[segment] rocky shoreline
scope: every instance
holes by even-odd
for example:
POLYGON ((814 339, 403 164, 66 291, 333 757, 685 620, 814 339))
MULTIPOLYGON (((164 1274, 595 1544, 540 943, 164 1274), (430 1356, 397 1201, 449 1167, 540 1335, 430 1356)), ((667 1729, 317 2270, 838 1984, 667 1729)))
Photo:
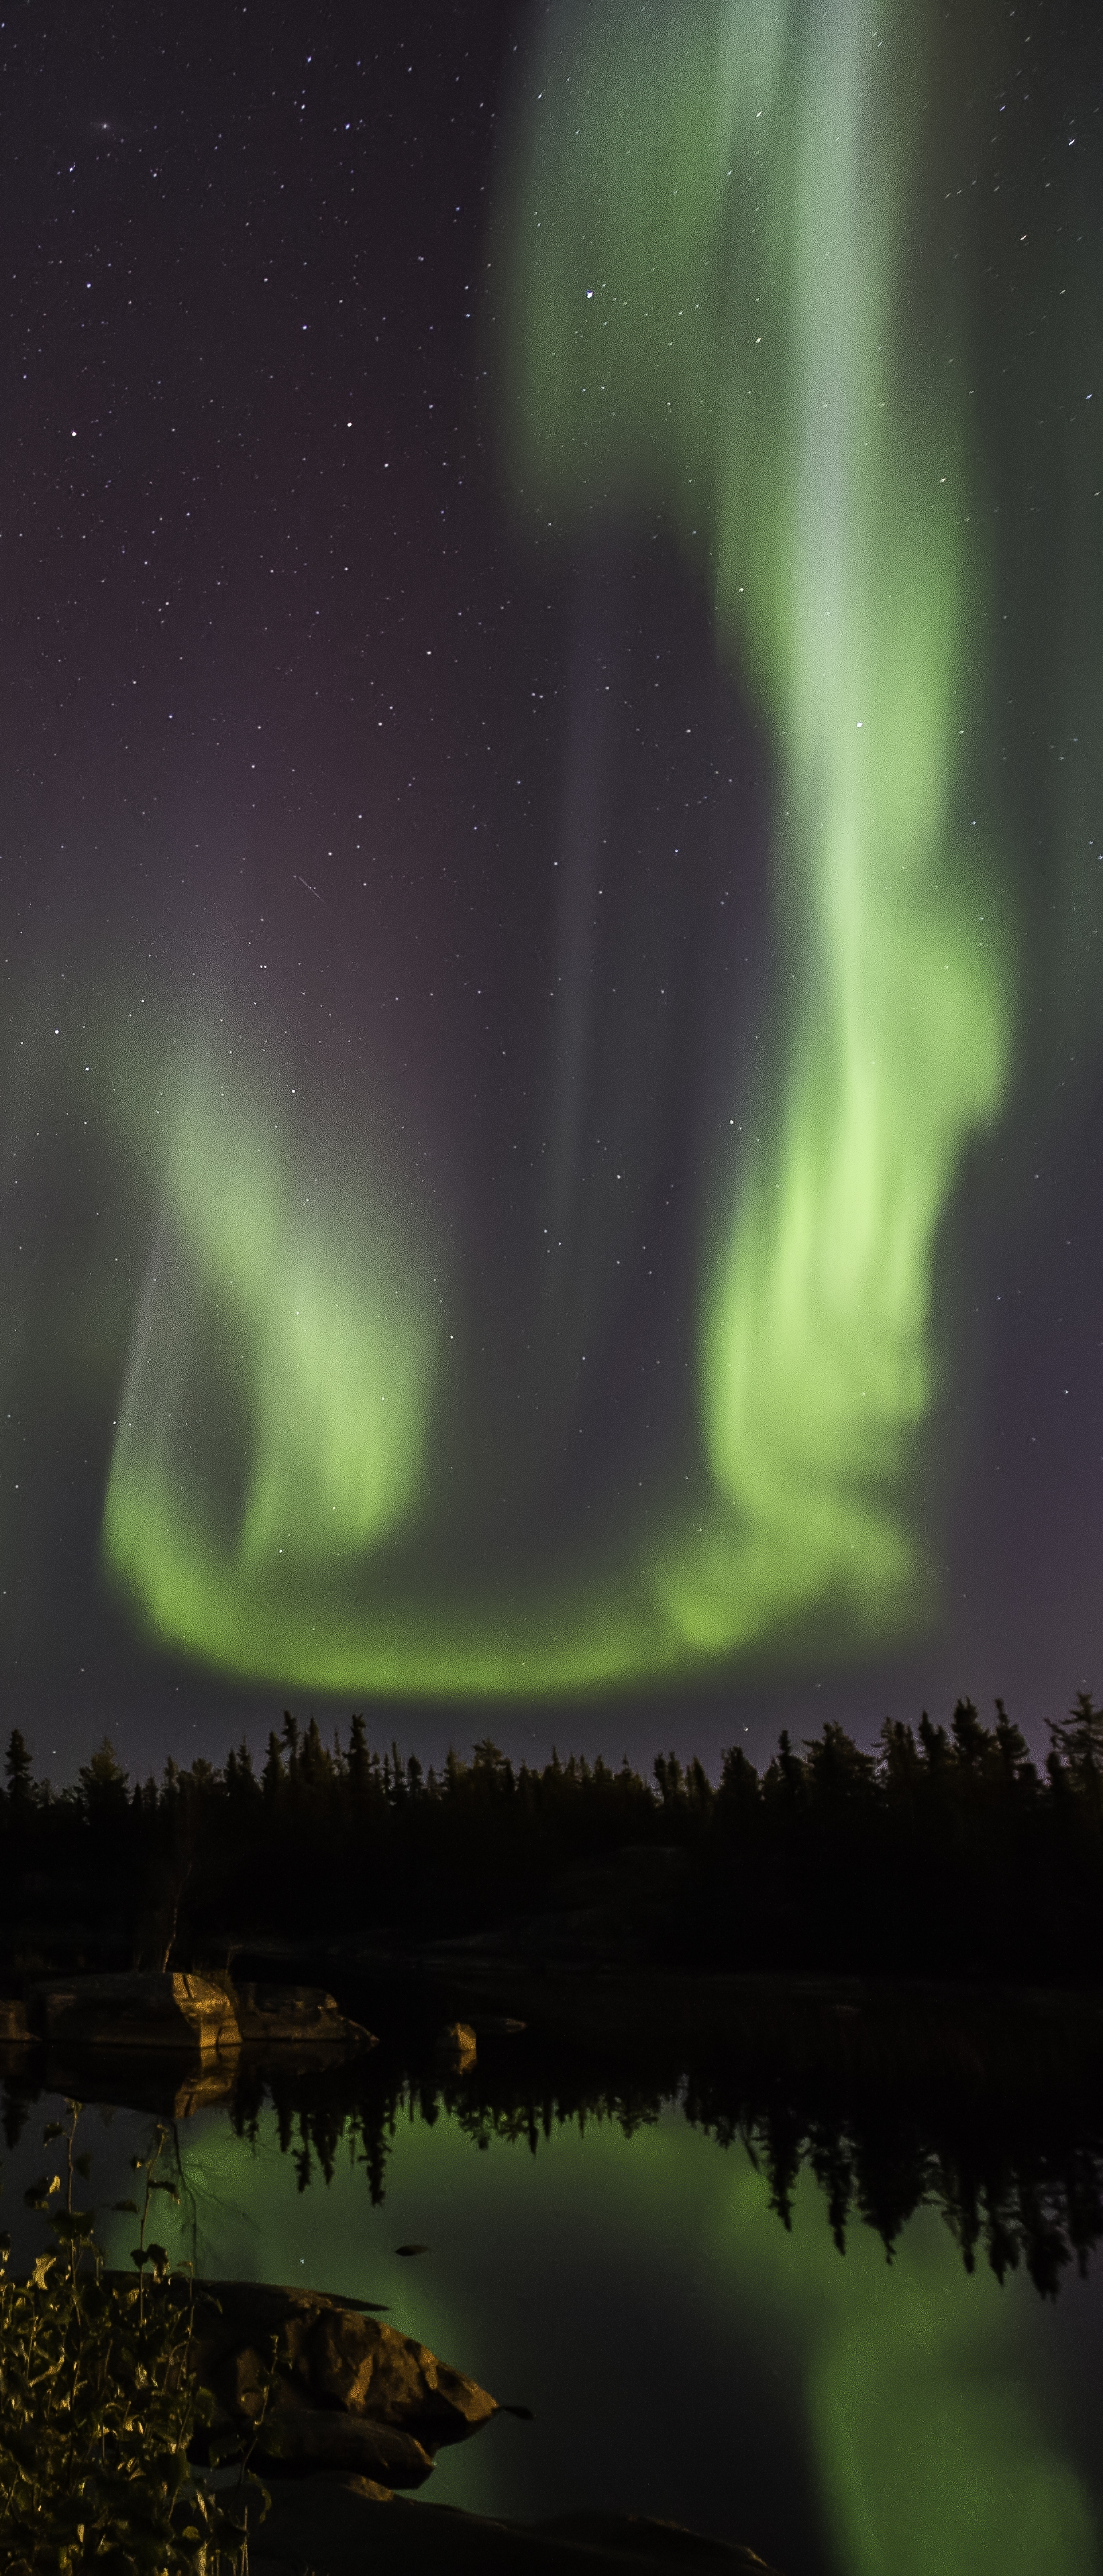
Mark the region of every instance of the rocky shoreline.
POLYGON ((233 1981, 228 1974, 104 1973, 29 1978, 22 1998, 0 1998, 0 2058, 13 2069, 32 2065, 41 2084, 64 2096, 112 2101, 176 2121, 232 2100, 241 2074, 252 2067, 297 2066, 318 2070, 352 2062, 378 2047, 376 2035, 340 2009, 326 1988, 294 1982, 233 1981))
POLYGON ((601 2576, 657 2576, 660 2569, 670 2576, 778 2576, 752 2550, 641 2516, 585 2512, 533 2523, 499 2520, 450 2507, 410 2503, 353 2478, 327 2479, 312 2477, 274 2491, 271 2508, 249 2545, 249 2576, 545 2576, 601 2576))
MULTIPOLYGON (((235 2280, 196 2283, 171 2275, 162 2290, 192 2314, 191 2368, 214 2402, 212 2418, 190 2454, 200 2475, 210 2474, 249 2545, 250 2576, 483 2576, 519 2576, 522 2570, 687 2571, 722 2567, 735 2576, 773 2576, 752 2551, 639 2516, 585 2512, 529 2525, 408 2500, 429 2479, 440 2448, 468 2439, 501 2414, 527 2420, 529 2409, 499 2399, 372 2312, 372 2303, 317 2291, 235 2280), (237 2450, 240 2467, 220 2472, 211 2464, 237 2450)), ((33 2053, 50 2083, 75 2093, 82 2077, 102 2096, 110 2069, 121 2070, 123 2096, 133 2100, 147 2082, 170 2092, 176 2116, 229 2096, 243 2056, 328 2062, 373 2050, 378 2040, 322 1987, 169 1971, 32 1977, 21 1999, 0 1999, 0 2046, 18 2061, 33 2053)), ((455 2075, 475 2064, 479 2032, 469 2019, 452 2019, 436 2029, 436 2057, 455 2075)), ((484 2034, 508 2038, 526 2027, 515 2014, 479 2014, 484 2034)), ((108 2273, 121 2291, 133 2275, 108 2273)))
POLYGON ((339 2047, 344 2052, 377 2046, 376 2036, 341 2011, 331 1993, 310 1985, 248 1981, 236 1984, 229 1974, 162 1972, 56 1974, 30 1978, 23 1999, 0 1999, 0 2042, 19 2045, 39 2041, 56 2048, 136 2049, 181 2053, 206 2062, 235 2055, 243 2045, 339 2047))
POLYGON ((1103 1993, 1097 1984, 1053 1989, 980 1979, 956 1981, 648 1967, 608 1957, 579 1928, 556 1954, 533 1956, 501 1933, 419 1943, 388 1938, 305 1945, 256 1940, 247 1954, 253 1975, 236 1980, 222 1971, 132 1975, 114 1972, 26 1976, 21 1996, 0 1996, 0 2050, 46 2049, 60 2091, 89 2050, 100 2063, 180 2069, 179 2114, 230 2093, 234 2067, 267 2058, 286 2064, 297 2050, 315 2064, 348 2060, 377 2045, 375 2034, 338 2005, 330 1984, 368 2010, 392 2045, 400 2030, 424 2046, 436 2030, 435 2053, 460 2067, 473 2065, 475 2038, 527 2029, 536 2042, 656 2056, 672 2049, 683 2059, 722 2055, 769 2062, 778 2076, 871 2078, 880 2086, 932 2084, 955 2093, 1057 2091, 1103 2082, 1103 1993))
MULTIPOLYGON (((502 2403, 415 2341, 374 2318, 364 2301, 263 2284, 212 2281, 201 2286, 193 2351, 195 2373, 216 2401, 209 2439, 237 2439, 249 2450, 250 2474, 221 2498, 248 2536, 250 2576, 368 2576, 369 2569, 411 2576, 475 2576, 475 2571, 602 2569, 730 2570, 732 2576, 772 2576, 752 2551, 642 2517, 591 2512, 526 2525, 438 2505, 406 2510, 406 2493, 425 2484, 440 2448, 472 2437, 501 2414, 526 2419, 527 2408, 502 2403), (263 2510, 262 2479, 271 2501, 263 2510)), ((189 2287, 181 2281, 176 2293, 184 2304, 189 2287)))
MULTIPOLYGON (((468 2438, 499 2413, 525 2411, 501 2406, 488 2392, 372 2313, 370 2302, 309 2290, 238 2281, 206 2281, 197 2287, 191 2366, 216 2403, 210 2435, 240 2441, 261 2473, 292 2475, 319 2470, 364 2477, 390 2488, 416 2489, 430 2476, 439 2448, 468 2438)), ((191 2297, 190 2282, 173 2285, 182 2309, 191 2297)))
MULTIPOLYGON (((485 2069, 492 2102, 506 2040, 511 2070, 547 2044, 601 2064, 612 2047, 620 2061, 767 2065, 774 2081, 872 2087, 880 2112, 923 2082, 964 2103, 974 2137, 978 2104, 1002 2118, 1018 2097, 1078 2095, 1103 2069, 1103 1997, 1091 1987, 1078 1992, 935 1982, 605 1970, 576 1959, 534 1964, 484 1940, 422 1946, 374 1943, 291 1952, 274 1944, 243 1959, 253 1974, 28 1977, 21 1999, 0 2003, 0 2040, 32 2085, 144 2107, 147 2091, 176 2116, 233 2096, 235 2086, 305 2084, 327 2102, 346 2061, 354 2095, 409 2060, 446 2088, 485 2069), (332 1978, 350 2013, 308 1976, 332 1978), (383 2048, 361 2020, 378 2019, 383 2048)), ((425 2501, 421 2494, 442 2446, 469 2437, 512 2408, 376 2318, 365 2302, 229 2281, 206 2285, 221 2306, 198 2320, 198 2372, 217 2400, 219 2428, 255 2445, 250 2463, 272 2496, 264 2519, 249 2476, 236 2490, 249 2525, 251 2576, 354 2576, 535 2569, 730 2569, 747 2576, 770 2576, 752 2550, 632 2515, 576 2514, 526 2525, 425 2501)))

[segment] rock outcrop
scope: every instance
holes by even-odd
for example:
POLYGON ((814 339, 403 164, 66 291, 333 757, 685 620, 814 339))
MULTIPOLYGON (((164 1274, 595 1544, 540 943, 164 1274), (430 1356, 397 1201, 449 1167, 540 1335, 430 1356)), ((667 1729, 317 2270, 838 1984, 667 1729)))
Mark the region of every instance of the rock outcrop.
POLYGON ((222 1985, 204 1977, 181 1972, 88 1975, 35 1981, 28 1993, 29 2017, 50 2045, 121 2049, 134 2047, 184 2050, 205 2060, 237 2052, 241 2042, 235 2009, 222 1985))
POLYGON ((270 2046, 300 2046, 371 2047, 377 2044, 374 2035, 342 2013, 331 1993, 311 1986, 224 1980, 225 1991, 233 2003, 243 2044, 270 2046))
POLYGON ((196 2372, 215 2397, 223 2423, 258 2441, 253 2457, 300 2471, 325 2469, 361 2475, 392 2488, 423 2485, 439 2447, 467 2438, 500 2411, 496 2399, 417 2342, 375 2319, 359 2302, 262 2284, 205 2283, 193 2350, 196 2372))
MULTIPOLYGON (((240 2047, 325 2049, 342 2055, 376 2045, 375 2036, 342 2014, 334 1998, 321 1988, 244 1983, 238 1988, 228 1975, 202 1975, 179 1972, 141 1972, 40 1978, 29 1988, 27 2013, 34 2032, 55 2049, 183 2051, 206 2067, 235 2060, 240 2047)), ((9 2005, 0 2009, 18 2015, 25 2008, 9 2005)))

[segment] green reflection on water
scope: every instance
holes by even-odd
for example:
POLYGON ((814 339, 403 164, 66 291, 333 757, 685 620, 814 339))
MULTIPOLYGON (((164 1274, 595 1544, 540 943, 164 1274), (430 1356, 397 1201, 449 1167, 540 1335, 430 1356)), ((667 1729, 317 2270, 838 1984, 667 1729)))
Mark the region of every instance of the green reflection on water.
POLYGON ((851 2319, 831 2342, 811 2380, 812 2417, 832 2523, 845 2567, 863 2576, 1006 2576, 1018 2569, 1036 2576, 1063 2576, 1097 2567, 1090 2503, 1071 2465, 1056 2454, 1005 2351, 1001 2326, 988 2315, 963 2315, 961 2301, 943 2308, 941 2290, 914 2265, 892 2323, 884 2324, 874 2292, 862 2320, 851 2319))
POLYGON ((840 2565, 852 2576, 1008 2576, 1087 2576, 1098 2567, 1094 2513, 1083 2483, 1056 2445, 1037 2378, 1020 2338, 1030 2294, 1019 2278, 1001 2287, 991 2272, 967 2274, 953 2238, 932 2209, 909 2220, 887 2263, 881 2241, 870 2229, 852 2228, 842 2261, 829 2234, 822 2194, 807 2170, 795 2185, 791 2235, 767 2215, 765 2183, 756 2172, 737 2169, 730 2196, 725 2290, 738 2278, 744 2296, 752 2274, 769 2302, 782 2298, 803 2333, 808 2418, 826 2520, 840 2565))
MULTIPOLYGON (((904 2230, 890 2267, 877 2238, 864 2229, 852 2234, 843 2264, 828 2240, 812 2178, 804 2175, 796 2198, 802 2221, 790 2294, 803 2303, 809 2331, 808 2414, 825 2510, 841 2565, 860 2576, 1051 2576, 1080 2576, 1097 2567, 1092 2506, 1084 2485, 1054 2442, 1035 2363, 1020 2341, 1029 2294, 1019 2281, 1001 2288, 991 2273, 966 2274, 951 2237, 934 2211, 922 2211, 904 2230)), ((777 2242, 753 2222, 755 2246, 777 2242)))
MULTIPOLYGON (((956 2242, 934 2210, 924 2209, 903 2228, 890 2265, 874 2231, 853 2227, 840 2260, 817 2181, 806 2170, 795 2185, 788 2231, 770 2207, 770 2185, 739 2148, 721 2152, 670 2108, 630 2139, 613 2121, 557 2126, 534 2158, 520 2147, 480 2154, 453 2114, 397 2120, 383 2206, 373 2211, 358 2137, 348 2125, 328 2183, 300 2190, 296 2156, 280 2151, 275 2113, 263 2111, 254 2144, 236 2137, 225 2114, 205 2113, 179 2130, 183 2193, 165 2234, 174 2257, 194 2255, 203 2273, 281 2278, 388 2302, 388 2318, 509 2398, 534 2393, 503 2382, 507 2286, 524 2273, 534 2294, 523 2327, 530 2371, 569 2317, 570 2385, 547 2363, 566 2458, 575 2424, 597 2402, 611 2363, 626 2375, 641 2365, 609 2303, 611 2279, 655 2309, 662 2368, 649 2384, 655 2423, 644 2430, 657 2459, 679 2447, 677 2351, 683 2320, 731 2352, 727 2417, 716 2430, 728 2452, 738 2520, 748 2381, 779 2361, 783 2440, 808 2447, 830 2559, 855 2576, 1092 2576, 1099 2566, 1093 2504, 1052 2423, 1036 2327, 1046 2313, 1023 2275, 1000 2286, 989 2272, 967 2275, 956 2242), (392 2251, 407 2233, 428 2238, 437 2251, 425 2264, 405 2264, 392 2251)), ((492 2511, 525 2510, 502 2492, 504 2452, 488 2441, 445 2456, 433 2486, 450 2500, 492 2511)), ((126 2259, 126 2222, 119 2222, 111 2259, 126 2259)))

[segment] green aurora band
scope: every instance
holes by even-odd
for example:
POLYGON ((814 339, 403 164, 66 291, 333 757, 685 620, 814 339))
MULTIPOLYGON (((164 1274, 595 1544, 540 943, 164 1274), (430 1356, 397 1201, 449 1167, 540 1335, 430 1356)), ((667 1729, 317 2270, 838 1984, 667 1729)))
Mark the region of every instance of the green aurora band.
POLYGON ((191 1381, 210 1381, 210 1288, 214 1283, 222 1340, 239 1355, 235 1394, 247 1425, 249 1477, 235 1514, 232 1555, 242 1587, 272 1575, 285 1555, 300 1577, 340 1556, 361 1557, 412 1515, 422 1470, 425 1399, 433 1381, 433 1333, 412 1263, 385 1255, 393 1230, 383 1212, 332 1206, 313 1213, 257 1103, 243 1121, 240 1074, 231 1109, 211 1060, 170 1091, 161 1177, 162 1221, 133 1348, 109 1490, 109 1525, 116 1536, 137 1521, 161 1561, 180 1561, 180 1535, 198 1573, 209 1480, 183 1473, 179 1425, 191 1381))
POLYGON ((601 1563, 465 1595, 399 1571, 398 1541, 416 1538, 443 1362, 438 1305, 386 1217, 297 1210, 288 1258, 282 1223, 294 1196, 280 1139, 237 1098, 232 1115, 194 1089, 148 1140, 170 1234, 186 1248, 186 1280, 151 1290, 136 1347, 104 1513, 105 1564, 150 1635, 232 1674, 345 1692, 555 1694, 677 1677, 826 1628, 851 1651, 913 1631, 928 1617, 934 1586, 905 1504, 937 1387, 931 1309, 938 1232, 969 1146, 998 1113, 1009 1068, 1013 972, 994 929, 993 862, 968 794, 976 766, 986 568, 977 540, 974 476, 949 290, 939 303, 917 189, 924 73, 918 12, 869 0, 668 0, 660 10, 609 1, 555 11, 520 72, 496 234, 507 327, 506 441, 515 506, 564 530, 661 513, 710 587, 719 649, 752 692, 775 760, 774 877, 785 969, 755 1150, 717 1178, 702 1255, 696 1365, 701 1471, 690 1503, 658 1494, 601 1563), (243 1455, 234 1513, 212 1509, 208 1481, 183 1465, 178 1346, 196 1297, 233 1339, 243 1455))

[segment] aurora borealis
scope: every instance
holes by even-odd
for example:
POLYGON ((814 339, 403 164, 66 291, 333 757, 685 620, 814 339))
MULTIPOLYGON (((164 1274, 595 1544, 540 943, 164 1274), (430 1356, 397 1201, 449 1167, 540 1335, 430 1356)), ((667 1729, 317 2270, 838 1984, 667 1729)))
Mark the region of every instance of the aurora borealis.
POLYGON ((761 1139, 716 1205, 698 1329, 699 1406, 714 1509, 729 1521, 669 1596, 688 1636, 718 1650, 790 1621, 810 1600, 841 1595, 858 1633, 905 1619, 919 1569, 894 1509, 932 1393, 929 1317, 933 1239, 966 1140, 998 1107, 1007 1062, 1007 974, 985 917, 987 869, 962 812, 965 732, 974 728, 979 612, 968 477, 968 430, 937 387, 946 316, 936 309, 924 336, 911 323, 916 245, 903 239, 909 174, 897 107, 920 78, 913 13, 826 7, 806 22, 779 8, 722 6, 649 19, 613 8, 567 18, 575 38, 542 62, 533 169, 516 180, 529 242, 513 294, 521 347, 522 473, 557 499, 657 496, 705 547, 720 648, 751 675, 776 760, 774 859, 790 983, 771 1053, 761 1139))
POLYGON ((192 11, 170 32, 130 11, 71 46, 20 18, 5 32, 11 259, 3 494, 6 951, 6 1668, 21 1691, 98 1709, 126 1696, 295 1690, 450 1706, 490 1695, 545 1729, 557 1703, 709 1691, 728 1731, 733 1704, 1003 1689, 1028 1725, 1085 1674, 1102 1641, 1097 1193, 1100 667, 1094 287, 1103 203, 1092 18, 982 9, 963 28, 901 3, 557 0, 393 35, 385 17, 192 11))

